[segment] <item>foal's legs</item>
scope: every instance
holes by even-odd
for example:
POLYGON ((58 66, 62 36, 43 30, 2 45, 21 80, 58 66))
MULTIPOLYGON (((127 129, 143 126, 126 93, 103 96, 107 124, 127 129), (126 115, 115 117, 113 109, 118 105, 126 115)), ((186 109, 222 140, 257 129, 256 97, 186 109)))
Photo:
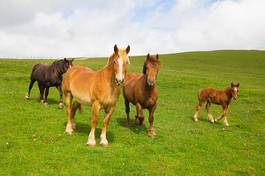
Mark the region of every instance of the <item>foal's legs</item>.
POLYGON ((60 96, 60 99, 58 108, 61 109, 62 109, 64 105, 63 102, 63 98, 62 85, 60 85, 56 87, 59 92, 60 96))
POLYGON ((34 84, 36 80, 32 79, 31 80, 29 86, 28 91, 25 96, 26 99, 29 99, 30 97, 31 90, 33 86, 33 84, 34 84))
POLYGON ((211 123, 214 123, 214 119, 210 111, 210 108, 211 104, 208 100, 205 107, 206 108, 208 119, 211 123))
POLYGON ((48 98, 49 92, 49 87, 46 87, 45 90, 45 96, 44 101, 44 105, 48 105, 47 96, 48 98))
POLYGON ((100 144, 103 146, 107 146, 108 144, 108 140, 106 138, 106 133, 109 123, 111 116, 115 108, 116 107, 111 107, 106 109, 105 110, 105 116, 103 122, 103 126, 102 131, 100 137, 101 139, 100 144))
POLYGON ((228 107, 223 105, 222 107, 223 111, 223 112, 216 120, 215 118, 215 122, 216 122, 222 119, 223 117, 224 119, 224 124, 225 126, 229 126, 227 119, 227 111, 228 107))
POLYGON ((67 92, 69 93, 65 93, 65 96, 66 108, 68 121, 67 124, 65 131, 65 133, 70 134, 70 136, 73 132, 73 119, 71 109, 72 97, 71 93, 67 92))
POLYGON ((152 138, 155 137, 156 133, 154 129, 154 124, 153 126, 154 120, 154 112, 156 108, 156 103, 154 106, 148 109, 149 111, 149 119, 150 127, 148 132, 148 136, 152 138))
POLYGON ((130 111, 129 101, 125 98, 125 109, 127 117, 127 124, 129 127, 130 123, 130 119, 129 115, 130 111))
POLYGON ((136 109, 137 113, 136 118, 136 122, 138 125, 142 125, 142 124, 144 120, 143 110, 140 104, 141 103, 136 103, 136 109))
POLYGON ((38 83, 38 85, 40 93, 40 98, 39 98, 41 103, 45 102, 44 101, 43 98, 44 90, 44 86, 40 83, 38 83))
POLYGON ((99 102, 96 101, 92 103, 92 111, 91 126, 91 130, 88 137, 87 145, 94 146, 96 145, 95 136, 95 131, 97 123, 100 107, 100 106, 99 102))
POLYGON ((199 102, 197 106, 195 108, 194 121, 197 122, 199 117, 200 110, 203 104, 203 103, 200 99, 199 102))

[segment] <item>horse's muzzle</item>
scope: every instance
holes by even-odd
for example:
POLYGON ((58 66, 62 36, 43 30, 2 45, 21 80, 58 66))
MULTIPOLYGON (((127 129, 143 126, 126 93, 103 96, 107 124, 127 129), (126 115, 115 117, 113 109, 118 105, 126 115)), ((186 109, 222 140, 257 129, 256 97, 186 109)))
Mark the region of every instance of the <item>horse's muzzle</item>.
POLYGON ((115 79, 116 84, 117 86, 121 85, 124 81, 124 79, 120 80, 115 79))

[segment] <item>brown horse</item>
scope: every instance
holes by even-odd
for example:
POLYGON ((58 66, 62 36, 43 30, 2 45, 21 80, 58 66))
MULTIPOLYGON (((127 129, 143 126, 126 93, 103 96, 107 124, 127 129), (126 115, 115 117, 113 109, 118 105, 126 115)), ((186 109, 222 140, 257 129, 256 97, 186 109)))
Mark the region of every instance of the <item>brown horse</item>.
POLYGON ((227 119, 227 113, 228 105, 230 104, 231 100, 232 99, 236 99, 238 94, 239 88, 239 83, 237 84, 231 83, 231 86, 226 88, 223 90, 218 90, 211 88, 200 89, 198 93, 198 100, 199 102, 197 106, 196 105, 196 109, 194 117, 194 121, 198 121, 199 113, 202 105, 206 102, 206 106, 205 106, 208 116, 208 120, 212 123, 216 122, 223 118, 224 118, 224 124, 225 126, 229 126, 227 119), (215 120, 211 114, 210 109, 211 103, 219 105, 222 105, 223 113, 216 119, 215 120))
POLYGON ((154 56, 151 56, 148 54, 145 60, 143 68, 143 74, 128 74, 125 79, 123 90, 123 93, 125 101, 125 105, 127 117, 128 124, 129 126, 130 121, 129 114, 130 110, 129 103, 135 104, 137 112, 136 118, 136 122, 140 125, 143 123, 144 117, 143 113, 143 109, 148 109, 149 111, 149 119, 150 127, 148 132, 148 136, 153 138, 156 134, 155 132, 153 122, 154 124, 154 113, 157 106, 157 101, 159 92, 158 91, 157 87, 155 85, 157 77, 160 67, 160 63, 158 55, 154 56))
POLYGON ((91 130, 88 139, 87 144, 92 146, 96 145, 95 136, 95 131, 100 108, 104 109, 105 113, 103 124, 102 132, 100 137, 101 139, 100 144, 104 146, 108 145, 108 142, 106 138, 106 131, 112 114, 115 108, 120 92, 121 87, 127 72, 127 65, 129 61, 128 54, 130 50, 130 45, 125 49, 119 49, 115 44, 114 48, 114 52, 108 60, 107 65, 102 69, 98 71, 92 71, 91 69, 79 66, 75 66, 69 69, 66 74, 63 83, 63 90, 65 97, 67 113, 68 120, 65 132, 71 135, 75 127, 74 121, 74 117, 77 109, 81 107, 81 104, 87 104, 92 106, 91 130), (72 106, 72 98, 76 99, 75 100, 72 106))

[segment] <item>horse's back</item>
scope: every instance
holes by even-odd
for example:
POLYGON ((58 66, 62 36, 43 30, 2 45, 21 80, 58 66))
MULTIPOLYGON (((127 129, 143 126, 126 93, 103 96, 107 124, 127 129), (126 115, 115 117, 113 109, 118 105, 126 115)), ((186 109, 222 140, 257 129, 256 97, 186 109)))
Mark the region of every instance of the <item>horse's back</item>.
POLYGON ((33 66, 31 75, 31 79, 33 79, 39 81, 43 81, 45 79, 45 75, 47 71, 49 66, 46 64, 37 64, 33 66))

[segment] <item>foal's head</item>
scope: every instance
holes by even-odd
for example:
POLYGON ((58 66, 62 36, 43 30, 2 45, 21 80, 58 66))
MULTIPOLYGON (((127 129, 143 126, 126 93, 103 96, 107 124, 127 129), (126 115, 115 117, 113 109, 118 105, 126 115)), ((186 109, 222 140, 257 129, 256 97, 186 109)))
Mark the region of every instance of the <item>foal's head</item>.
POLYGON ((130 46, 128 45, 126 49, 119 49, 116 44, 114 47, 114 53, 111 59, 109 59, 109 62, 113 61, 114 71, 114 75, 116 84, 118 85, 122 84, 126 75, 127 71, 127 64, 129 63, 129 59, 128 54, 130 50, 130 46))
POLYGON ((239 90, 239 87, 240 83, 234 84, 232 81, 231 86, 231 94, 233 99, 235 100, 237 98, 239 90))
POLYGON ((155 56, 150 56, 150 55, 149 53, 146 57, 143 68, 143 72, 147 77, 147 83, 149 87, 154 86, 156 81, 157 77, 160 67, 160 63, 158 54, 155 56))

